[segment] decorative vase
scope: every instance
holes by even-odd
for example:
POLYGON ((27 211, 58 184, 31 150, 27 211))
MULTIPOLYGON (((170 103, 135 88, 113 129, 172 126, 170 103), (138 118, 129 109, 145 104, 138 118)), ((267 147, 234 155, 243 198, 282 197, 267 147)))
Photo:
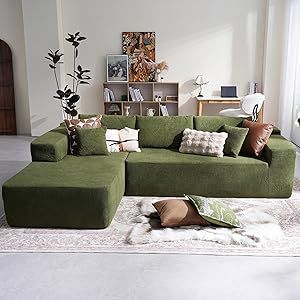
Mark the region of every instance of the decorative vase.
POLYGON ((125 116, 129 116, 130 112, 129 114, 130 106, 124 106, 125 114, 125 116))

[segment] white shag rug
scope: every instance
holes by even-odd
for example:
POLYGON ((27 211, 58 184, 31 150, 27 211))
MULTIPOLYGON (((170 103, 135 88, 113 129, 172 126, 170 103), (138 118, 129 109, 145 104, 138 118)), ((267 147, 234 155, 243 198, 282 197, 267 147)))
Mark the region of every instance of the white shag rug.
MULTIPOLYGON (((284 236, 284 233, 275 217, 272 216, 264 211, 263 207, 257 207, 245 208, 237 203, 229 203, 242 225, 242 228, 228 228, 214 227, 192 226, 184 226, 177 228, 161 228, 159 219, 151 217, 156 213, 152 203, 156 203, 157 199, 145 199, 138 203, 141 215, 134 219, 136 223, 126 239, 132 245, 162 242, 167 242, 195 240, 203 241, 214 242, 224 245, 238 245, 251 247, 256 247, 265 243, 278 240, 284 236)), ((225 202, 229 202, 225 198, 225 202)))
POLYGON ((123 197, 114 219, 110 227, 103 230, 75 230, 53 229, 34 229, 12 228, 8 226, 4 216, 0 220, 0 252, 103 252, 136 253, 175 253, 198 254, 231 255, 283 256, 300 256, 300 183, 296 180, 292 197, 288 199, 269 199, 259 198, 255 199, 241 198, 235 198, 223 199, 227 204, 235 210, 246 226, 244 230, 238 229, 231 230, 227 229, 201 229, 197 228, 189 229, 182 228, 173 233, 174 229, 158 231, 155 222, 150 225, 148 219, 144 215, 149 213, 148 208, 153 211, 151 203, 168 197, 123 197))

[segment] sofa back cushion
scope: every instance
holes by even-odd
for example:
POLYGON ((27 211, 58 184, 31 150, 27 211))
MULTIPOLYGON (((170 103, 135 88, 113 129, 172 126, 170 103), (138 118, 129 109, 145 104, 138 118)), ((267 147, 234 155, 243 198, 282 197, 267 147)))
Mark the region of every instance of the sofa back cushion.
POLYGON ((242 118, 229 117, 217 116, 206 116, 196 117, 195 115, 194 120, 194 129, 200 131, 217 132, 222 126, 226 125, 233 126, 241 126, 244 119, 242 118))
MULTIPOLYGON (((130 116, 110 115, 102 115, 102 117, 101 121, 102 125, 108 128, 109 129, 117 129, 119 130, 124 128, 127 127, 135 129, 136 121, 136 117, 134 116, 130 116)), ((80 113, 79 118, 84 118, 82 119, 93 117, 97 115, 95 114, 81 114, 80 113)))
POLYGON ((144 116, 137 116, 136 128, 140 129, 139 135, 140 145, 143 149, 143 147, 161 148, 178 149, 180 145, 182 138, 183 132, 185 128, 193 128, 193 116, 156 116, 152 117, 144 116))

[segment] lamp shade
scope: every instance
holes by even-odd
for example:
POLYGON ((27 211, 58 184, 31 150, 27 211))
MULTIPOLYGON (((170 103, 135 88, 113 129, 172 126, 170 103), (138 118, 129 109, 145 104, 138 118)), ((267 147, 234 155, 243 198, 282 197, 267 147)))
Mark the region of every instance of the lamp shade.
POLYGON ((109 106, 108 111, 111 112, 119 112, 120 111, 120 107, 116 104, 113 104, 109 106))
POLYGON ((204 80, 204 76, 202 75, 197 75, 196 79, 195 80, 195 84, 200 85, 200 86, 204 85, 208 83, 209 82, 204 80))
POLYGON ((200 85, 204 83, 203 76, 201 75, 197 75, 195 82, 197 85, 200 85))

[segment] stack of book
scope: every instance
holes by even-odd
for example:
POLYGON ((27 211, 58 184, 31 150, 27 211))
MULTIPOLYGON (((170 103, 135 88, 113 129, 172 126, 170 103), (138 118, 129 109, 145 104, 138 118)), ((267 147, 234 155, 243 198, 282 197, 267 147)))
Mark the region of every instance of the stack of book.
POLYGON ((134 88, 130 87, 129 86, 129 91, 131 98, 133 102, 140 102, 144 100, 144 99, 139 89, 134 88))
POLYGON ((254 94, 258 92, 258 83, 254 81, 250 81, 252 82, 249 82, 249 94, 254 94))
POLYGON ((160 103, 160 108, 162 116, 169 116, 169 113, 166 105, 161 105, 160 103))
POLYGON ((112 90, 108 88, 104 88, 104 101, 107 102, 112 102, 116 101, 115 98, 115 97, 112 90))

